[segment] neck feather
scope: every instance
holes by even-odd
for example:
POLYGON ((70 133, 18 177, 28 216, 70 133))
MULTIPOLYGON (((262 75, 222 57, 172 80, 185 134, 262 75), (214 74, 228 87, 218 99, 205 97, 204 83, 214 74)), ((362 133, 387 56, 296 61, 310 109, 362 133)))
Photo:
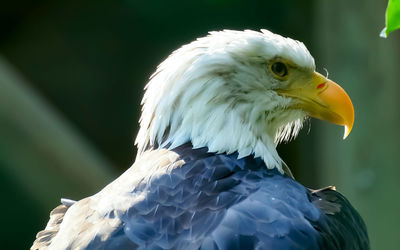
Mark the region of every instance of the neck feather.
MULTIPOLYGON (((172 85, 170 90, 166 91, 162 97, 156 95, 163 91, 163 85, 149 85, 146 94, 153 97, 144 103, 140 123, 141 127, 136 140, 139 155, 149 148, 165 148, 172 149, 190 141, 194 148, 206 147, 213 153, 238 153, 239 158, 251 155, 262 158, 269 169, 276 168, 281 172, 283 163, 276 150, 276 144, 280 141, 294 137, 301 128, 303 113, 298 111, 286 112, 265 112, 266 104, 255 108, 254 103, 225 102, 226 100, 216 100, 215 93, 226 93, 222 78, 206 78, 200 77, 185 81, 185 92, 178 88, 179 84, 172 85), (179 96, 175 93, 185 93, 179 96), (157 96, 158 100, 153 99, 157 96)), ((267 103, 274 103, 270 99, 267 103)))

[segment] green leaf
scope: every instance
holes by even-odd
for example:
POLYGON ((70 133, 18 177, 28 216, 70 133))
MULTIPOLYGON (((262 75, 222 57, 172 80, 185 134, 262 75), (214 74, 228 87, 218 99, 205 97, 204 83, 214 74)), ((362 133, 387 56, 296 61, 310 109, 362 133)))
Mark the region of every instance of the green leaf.
POLYGON ((386 38, 388 34, 395 30, 400 28, 400 0, 389 0, 388 6, 386 12, 386 26, 381 32, 380 36, 386 38))

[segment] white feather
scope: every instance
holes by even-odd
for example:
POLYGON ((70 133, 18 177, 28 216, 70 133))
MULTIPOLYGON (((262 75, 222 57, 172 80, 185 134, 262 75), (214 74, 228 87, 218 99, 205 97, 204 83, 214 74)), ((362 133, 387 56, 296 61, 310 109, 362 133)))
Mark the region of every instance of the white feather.
POLYGON ((296 136, 306 115, 300 110, 288 109, 291 99, 278 96, 274 90, 278 83, 271 77, 265 63, 276 57, 286 58, 303 68, 315 69, 314 60, 304 45, 300 42, 274 34, 266 30, 259 32, 247 30, 243 31, 226 30, 219 32, 210 32, 209 36, 201 38, 173 52, 165 61, 161 63, 147 85, 145 94, 142 102, 143 106, 139 132, 136 141, 140 156, 147 148, 166 147, 173 148, 190 141, 195 148, 208 147, 210 152, 223 153, 238 152, 240 158, 252 154, 263 159, 269 168, 277 168, 282 172, 282 162, 276 150, 276 144, 290 139, 296 136))

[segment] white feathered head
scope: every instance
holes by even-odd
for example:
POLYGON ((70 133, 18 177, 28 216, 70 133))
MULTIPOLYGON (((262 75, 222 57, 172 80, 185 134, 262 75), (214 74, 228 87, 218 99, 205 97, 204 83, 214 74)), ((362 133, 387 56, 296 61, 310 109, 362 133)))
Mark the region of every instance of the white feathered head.
POLYGON ((354 117, 353 107, 349 98, 340 86, 316 72, 314 60, 303 43, 263 30, 259 32, 247 30, 243 31, 224 30, 220 32, 212 32, 208 35, 178 49, 159 65, 146 87, 146 91, 142 102, 143 106, 139 132, 136 141, 139 156, 146 149, 164 147, 173 148, 190 141, 194 148, 207 147, 211 153, 229 153, 238 152, 240 158, 252 154, 263 159, 269 168, 277 168, 282 172, 282 161, 278 155, 275 147, 278 142, 288 140, 296 136, 300 129, 305 118, 310 116, 326 120, 346 127, 345 138, 352 128, 354 117))

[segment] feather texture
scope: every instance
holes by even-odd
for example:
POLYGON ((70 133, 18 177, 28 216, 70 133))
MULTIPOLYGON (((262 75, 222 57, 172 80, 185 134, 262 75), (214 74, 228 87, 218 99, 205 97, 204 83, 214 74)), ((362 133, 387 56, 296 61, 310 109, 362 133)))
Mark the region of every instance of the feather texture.
POLYGON ((134 166, 96 195, 77 202, 69 208, 56 236, 50 241, 49 249, 113 249, 117 247, 123 249, 253 249, 368 249, 368 241, 365 226, 357 213, 341 195, 334 191, 313 193, 291 178, 283 175, 278 171, 266 168, 263 160, 250 156, 237 160, 237 154, 222 154, 208 153, 208 148, 192 149, 192 144, 183 144, 172 151, 164 150, 157 150, 144 153, 143 157, 134 166))
POLYGON ((280 84, 269 74, 267 62, 275 57, 287 58, 300 68, 311 71, 315 69, 314 60, 303 43, 274 34, 266 30, 261 32, 249 31, 234 31, 227 30, 220 32, 211 32, 209 36, 197 40, 173 52, 165 61, 161 63, 147 85, 142 104, 142 115, 140 119, 140 128, 136 141, 140 154, 150 148, 162 148, 167 146, 171 149, 188 142, 192 143, 195 148, 206 147, 213 153, 229 153, 238 152, 241 158, 252 154, 263 159, 269 168, 276 168, 282 172, 281 161, 275 148, 277 142, 288 140, 296 136, 306 115, 302 110, 287 109, 292 99, 280 96, 273 90, 280 84))

